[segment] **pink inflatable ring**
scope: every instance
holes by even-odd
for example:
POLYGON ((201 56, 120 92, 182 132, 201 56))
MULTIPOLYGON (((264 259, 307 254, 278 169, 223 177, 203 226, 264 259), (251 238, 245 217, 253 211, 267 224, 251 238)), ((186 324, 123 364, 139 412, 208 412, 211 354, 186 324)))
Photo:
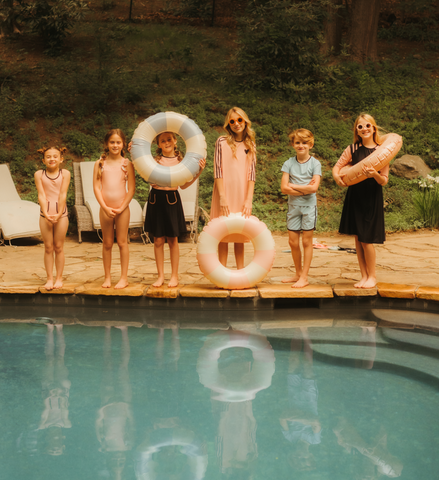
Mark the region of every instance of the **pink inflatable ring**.
POLYGON ((272 268, 275 255, 275 246, 273 238, 266 225, 254 216, 246 218, 240 213, 231 213, 228 217, 222 216, 214 219, 208 223, 199 237, 197 249, 197 259, 201 271, 210 281, 219 287, 227 289, 244 289, 254 286, 264 278, 272 268), (241 234, 247 237, 254 245, 255 254, 251 263, 242 270, 231 270, 223 266, 218 259, 218 246, 222 239, 231 234, 241 234))
POLYGON ((359 183, 367 178, 364 174, 362 169, 363 165, 373 167, 376 171, 380 171, 384 167, 394 158, 399 151, 402 145, 402 137, 397 134, 391 133, 382 137, 383 143, 377 147, 373 153, 360 162, 353 166, 347 165, 340 169, 340 175, 344 183, 349 186, 359 183))

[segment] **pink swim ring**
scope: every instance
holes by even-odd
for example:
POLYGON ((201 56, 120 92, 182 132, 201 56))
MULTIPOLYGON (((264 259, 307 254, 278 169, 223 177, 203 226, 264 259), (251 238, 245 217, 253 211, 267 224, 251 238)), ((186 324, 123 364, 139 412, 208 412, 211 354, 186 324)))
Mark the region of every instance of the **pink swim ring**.
POLYGON ((377 147, 373 153, 360 162, 353 166, 349 164, 340 169, 340 176, 345 184, 349 186, 359 183, 367 178, 364 174, 362 169, 364 165, 371 167, 378 171, 387 165, 396 155, 399 151, 402 145, 402 138, 399 134, 391 133, 385 135, 382 137, 383 143, 377 147))
POLYGON ((211 220, 199 236, 197 248, 197 258, 200 270, 216 286, 227 289, 242 289, 249 288, 262 281, 271 269, 274 261, 275 253, 275 245, 272 235, 265 224, 254 216, 246 218, 240 213, 230 213, 228 217, 222 216, 211 220), (230 234, 242 234, 252 242, 255 252, 252 262, 243 269, 237 270, 228 269, 221 264, 218 258, 218 246, 221 241, 230 234))

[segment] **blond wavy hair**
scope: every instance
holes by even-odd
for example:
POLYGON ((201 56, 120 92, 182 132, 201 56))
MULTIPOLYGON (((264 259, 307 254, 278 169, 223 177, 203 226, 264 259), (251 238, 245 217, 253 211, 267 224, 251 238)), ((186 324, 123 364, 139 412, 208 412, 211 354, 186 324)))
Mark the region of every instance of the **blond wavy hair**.
POLYGON ((255 131, 251 127, 252 124, 247 115, 243 110, 238 107, 233 107, 227 113, 223 127, 227 134, 226 136, 227 142, 231 149, 234 157, 236 158, 236 148, 235 137, 229 123, 231 117, 233 113, 235 113, 243 118, 246 124, 244 132, 243 139, 244 143, 247 148, 252 154, 256 155, 255 131))
POLYGON ((121 139, 123 143, 123 148, 121 152, 121 157, 126 157, 124 152, 127 148, 127 144, 126 137, 122 130, 118 129, 112 129, 104 136, 104 152, 101 156, 99 160, 99 165, 97 177, 99 179, 101 178, 103 169, 104 162, 109 152, 108 143, 110 138, 114 135, 118 135, 121 139))
MULTIPOLYGON (((158 146, 159 138, 162 135, 166 133, 172 135, 173 139, 177 141, 177 138, 174 132, 163 132, 156 136, 153 142, 157 144, 158 148, 157 147, 156 155, 154 158, 158 164, 162 156, 162 149, 158 146)), ((174 153, 180 163, 182 161, 183 157, 176 144, 174 148, 174 153)))
POLYGON ((288 135, 289 139, 290 139, 291 145, 293 145, 296 138, 297 138, 304 143, 310 144, 311 147, 315 146, 314 145, 314 136, 312 132, 306 129, 302 128, 295 130, 288 135))
POLYGON ((366 113, 361 113, 355 121, 353 129, 354 143, 361 142, 361 138, 358 134, 357 127, 361 119, 370 124, 374 127, 373 139, 376 144, 380 146, 383 141, 380 135, 380 131, 382 131, 382 128, 378 126, 374 118, 370 115, 366 113))

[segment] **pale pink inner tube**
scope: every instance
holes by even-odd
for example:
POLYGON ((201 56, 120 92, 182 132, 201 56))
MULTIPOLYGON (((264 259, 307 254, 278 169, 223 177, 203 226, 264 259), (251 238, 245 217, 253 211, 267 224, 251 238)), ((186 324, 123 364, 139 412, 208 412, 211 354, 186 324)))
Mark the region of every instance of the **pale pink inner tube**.
POLYGON ((360 162, 353 166, 347 165, 340 169, 340 175, 345 184, 349 186, 359 183, 367 178, 363 172, 363 165, 374 168, 378 172, 387 165, 396 155, 399 151, 402 145, 402 137, 397 134, 391 133, 382 137, 384 140, 382 144, 376 148, 376 150, 370 155, 360 162))
POLYGON ((275 253, 275 246, 273 238, 266 225, 254 216, 246 218, 240 213, 232 213, 227 217, 218 217, 209 222, 199 237, 197 249, 197 259, 201 271, 212 283, 219 287, 227 289, 243 289, 251 287, 262 281, 271 269, 274 261, 275 253), (221 240, 231 234, 241 234, 247 237, 253 244, 255 253, 252 262, 243 269, 237 270, 228 269, 221 264, 218 258, 218 246, 221 240))

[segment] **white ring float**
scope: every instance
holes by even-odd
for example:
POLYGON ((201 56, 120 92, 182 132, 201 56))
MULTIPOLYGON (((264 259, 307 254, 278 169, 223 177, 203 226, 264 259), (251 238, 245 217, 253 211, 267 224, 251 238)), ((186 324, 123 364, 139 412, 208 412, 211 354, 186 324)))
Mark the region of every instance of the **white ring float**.
POLYGON ((399 151, 402 145, 402 137, 397 134, 391 133, 382 137, 384 140, 382 144, 378 146, 374 152, 358 163, 353 166, 347 165, 340 169, 340 175, 345 184, 349 186, 359 183, 367 178, 362 169, 364 165, 371 167, 378 171, 387 165, 396 155, 399 151))
POLYGON ((262 281, 271 269, 274 261, 275 253, 275 244, 272 236, 266 225, 254 216, 246 218, 240 213, 231 213, 228 217, 222 216, 211 220, 199 236, 197 248, 197 258, 200 270, 211 282, 220 287, 231 289, 242 289, 251 287, 262 281), (222 239, 231 234, 241 234, 249 238, 254 247, 255 254, 251 263, 243 269, 237 270, 231 270, 223 266, 218 259, 218 246, 222 239))
POLYGON ((196 440, 193 432, 184 428, 167 429, 159 429, 152 432, 148 440, 139 446, 136 453, 135 470, 137 480, 153 480, 157 478, 155 470, 156 463, 152 458, 153 454, 159 451, 162 447, 173 446, 181 446, 180 452, 187 456, 193 480, 200 480, 204 479, 208 463, 208 458, 206 445, 196 440))
POLYGON ((200 383, 218 394, 213 399, 225 402, 240 402, 253 400, 258 392, 270 387, 272 378, 275 371, 275 358, 273 348, 265 337, 237 331, 220 331, 208 336, 199 354, 197 365, 200 383), (251 370, 236 382, 228 380, 219 372, 218 361, 221 351, 233 347, 241 347, 251 349, 254 359, 251 370))
POLYGON ((133 135, 131 151, 134 166, 139 173, 147 182, 156 184, 161 186, 174 187, 180 186, 193 179, 199 170, 199 160, 206 157, 206 143, 204 135, 198 126, 186 116, 175 112, 162 112, 148 118, 139 124, 133 135), (164 132, 172 132, 181 136, 186 144, 186 154, 180 163, 172 167, 166 167, 157 163, 151 153, 151 144, 158 135, 164 132))

